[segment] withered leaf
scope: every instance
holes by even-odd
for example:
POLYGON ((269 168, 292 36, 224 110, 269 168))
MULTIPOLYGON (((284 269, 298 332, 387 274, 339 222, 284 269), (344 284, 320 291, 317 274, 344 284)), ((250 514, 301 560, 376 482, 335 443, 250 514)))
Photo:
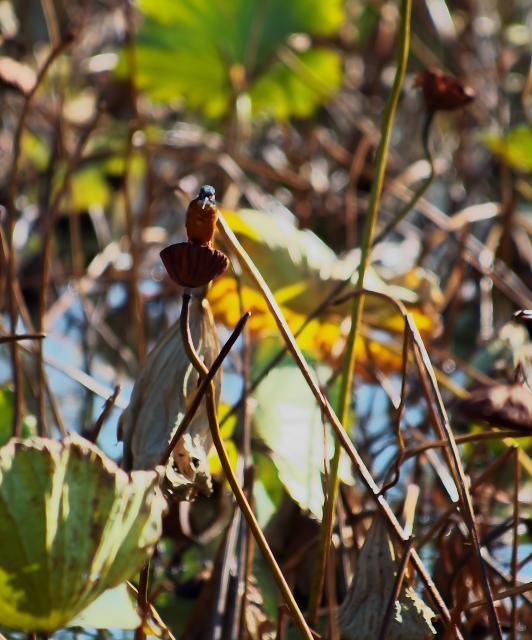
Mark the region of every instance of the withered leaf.
POLYGON ((473 391, 469 398, 461 401, 458 406, 460 411, 470 419, 484 421, 495 426, 505 427, 532 432, 532 393, 525 385, 519 384, 497 385, 489 387, 484 387, 473 391))
MULTIPOLYGON (((399 562, 395 548, 384 523, 380 517, 376 517, 367 535, 359 555, 355 574, 345 599, 340 608, 338 621, 343 640, 373 640, 378 637, 391 593, 394 587, 399 562)), ((434 616, 432 611, 415 592, 412 586, 406 585, 406 577, 398 599, 395 603, 395 612, 389 629, 388 640, 424 640, 432 637, 436 632, 430 621, 434 616)))

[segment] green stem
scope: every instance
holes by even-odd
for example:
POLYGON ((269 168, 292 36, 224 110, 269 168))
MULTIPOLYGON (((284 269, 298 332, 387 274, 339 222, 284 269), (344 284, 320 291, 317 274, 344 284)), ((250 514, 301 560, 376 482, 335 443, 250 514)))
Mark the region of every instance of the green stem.
MULTIPOLYGON (((369 262, 370 253, 382 190, 393 123, 408 60, 410 37, 411 0, 401 0, 401 11, 400 46, 397 59, 397 68, 392 88, 383 119, 382 134, 376 157, 375 175, 370 195, 368 211, 363 232, 357 288, 363 288, 364 278, 369 262)), ((329 554, 339 482, 338 471, 341 448, 339 440, 335 438, 335 448, 330 470, 328 495, 326 500, 320 538, 320 551, 310 599, 308 620, 312 626, 317 616, 322 592, 327 561, 329 554)), ((347 424, 355 362, 355 344, 360 325, 364 301, 364 295, 354 299, 352 310, 351 323, 342 370, 341 388, 337 414, 341 424, 347 424)))
MULTIPOLYGON (((250 506, 236 478, 227 455, 220 432, 214 398, 214 386, 211 379, 207 388, 206 395, 207 414, 213 442, 219 456, 224 473, 239 506, 256 541, 266 561, 270 568, 295 624, 298 628, 303 638, 307 640, 313 640, 312 633, 304 618, 260 527, 250 506)), ((186 293, 183 297, 181 316, 181 329, 185 348, 190 361, 202 380, 208 375, 209 371, 199 357, 193 344, 189 326, 189 308, 190 296, 186 293)))
POLYGON ((422 128, 422 142, 426 160, 429 162, 430 169, 429 174, 426 179, 413 194, 411 198, 389 223, 379 233, 371 245, 373 246, 382 241, 408 214, 427 190, 433 181, 435 173, 434 166, 434 162, 429 145, 431 127, 434 119, 434 112, 431 111, 426 114, 424 120, 422 128))

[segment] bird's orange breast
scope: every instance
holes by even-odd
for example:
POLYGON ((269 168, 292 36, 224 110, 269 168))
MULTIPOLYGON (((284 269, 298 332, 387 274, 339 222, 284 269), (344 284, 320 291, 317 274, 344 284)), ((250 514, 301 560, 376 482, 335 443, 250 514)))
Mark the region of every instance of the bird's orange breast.
POLYGON ((218 213, 216 205, 209 203, 203 205, 203 201, 192 201, 187 209, 186 220, 186 228, 188 240, 193 243, 208 244, 213 240, 218 213))

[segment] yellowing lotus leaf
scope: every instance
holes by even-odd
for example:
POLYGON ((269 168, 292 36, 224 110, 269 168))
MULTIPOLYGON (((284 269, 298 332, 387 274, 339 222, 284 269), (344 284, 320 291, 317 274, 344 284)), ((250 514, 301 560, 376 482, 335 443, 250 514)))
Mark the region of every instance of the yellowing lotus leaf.
POLYGON ((161 517, 167 505, 158 487, 159 475, 154 471, 141 471, 128 474, 105 456, 96 446, 76 435, 70 435, 61 442, 44 438, 14 439, 0 449, 0 621, 6 626, 29 631, 51 632, 65 625, 92 603, 106 590, 122 583, 141 567, 150 556, 162 530, 161 517))
MULTIPOLYGON (((293 333, 297 332, 317 306, 345 280, 350 280, 343 292, 355 289, 359 251, 353 251, 340 258, 320 239, 311 231, 298 229, 291 214, 283 211, 270 213, 252 210, 242 210, 237 213, 224 210, 224 217, 268 283, 293 333)), ((365 286, 369 289, 392 296, 406 305, 423 337, 428 337, 439 328, 440 322, 437 309, 441 299, 440 289, 433 275, 421 269, 411 269, 405 273, 382 276, 376 267, 370 266, 366 273, 365 286)), ((335 365, 341 359, 348 333, 352 302, 348 300, 340 305, 329 306, 318 318, 312 320, 297 338, 298 345, 310 355, 335 365)), ((215 319, 232 328, 240 317, 240 301, 237 283, 230 273, 212 283, 208 295, 215 319)), ((278 334, 277 326, 260 292, 244 273, 242 280, 241 294, 244 307, 253 313, 247 325, 254 338, 261 339, 278 334)), ((393 305, 381 298, 366 296, 363 324, 399 335, 404 330, 404 321, 393 305)), ((385 372, 396 371, 400 366, 401 359, 372 341, 372 353, 376 356, 375 363, 385 372)), ((369 354, 361 338, 356 345, 356 358, 361 374, 365 371, 363 364, 369 354)))

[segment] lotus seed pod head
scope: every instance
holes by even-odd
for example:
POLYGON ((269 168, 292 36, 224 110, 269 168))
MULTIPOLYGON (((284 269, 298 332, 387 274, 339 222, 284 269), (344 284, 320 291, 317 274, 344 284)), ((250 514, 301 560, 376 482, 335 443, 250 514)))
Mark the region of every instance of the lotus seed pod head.
POLYGON ((439 69, 431 68, 417 74, 413 85, 422 89, 426 107, 429 112, 454 110, 464 106, 471 102, 475 98, 475 93, 473 89, 460 83, 457 79, 439 69))
POLYGON ((188 242, 171 245, 162 250, 160 255, 167 272, 171 279, 178 284, 187 288, 195 288, 205 286, 211 281, 222 274, 227 270, 229 263, 228 257, 223 253, 206 244, 197 244, 188 242))

